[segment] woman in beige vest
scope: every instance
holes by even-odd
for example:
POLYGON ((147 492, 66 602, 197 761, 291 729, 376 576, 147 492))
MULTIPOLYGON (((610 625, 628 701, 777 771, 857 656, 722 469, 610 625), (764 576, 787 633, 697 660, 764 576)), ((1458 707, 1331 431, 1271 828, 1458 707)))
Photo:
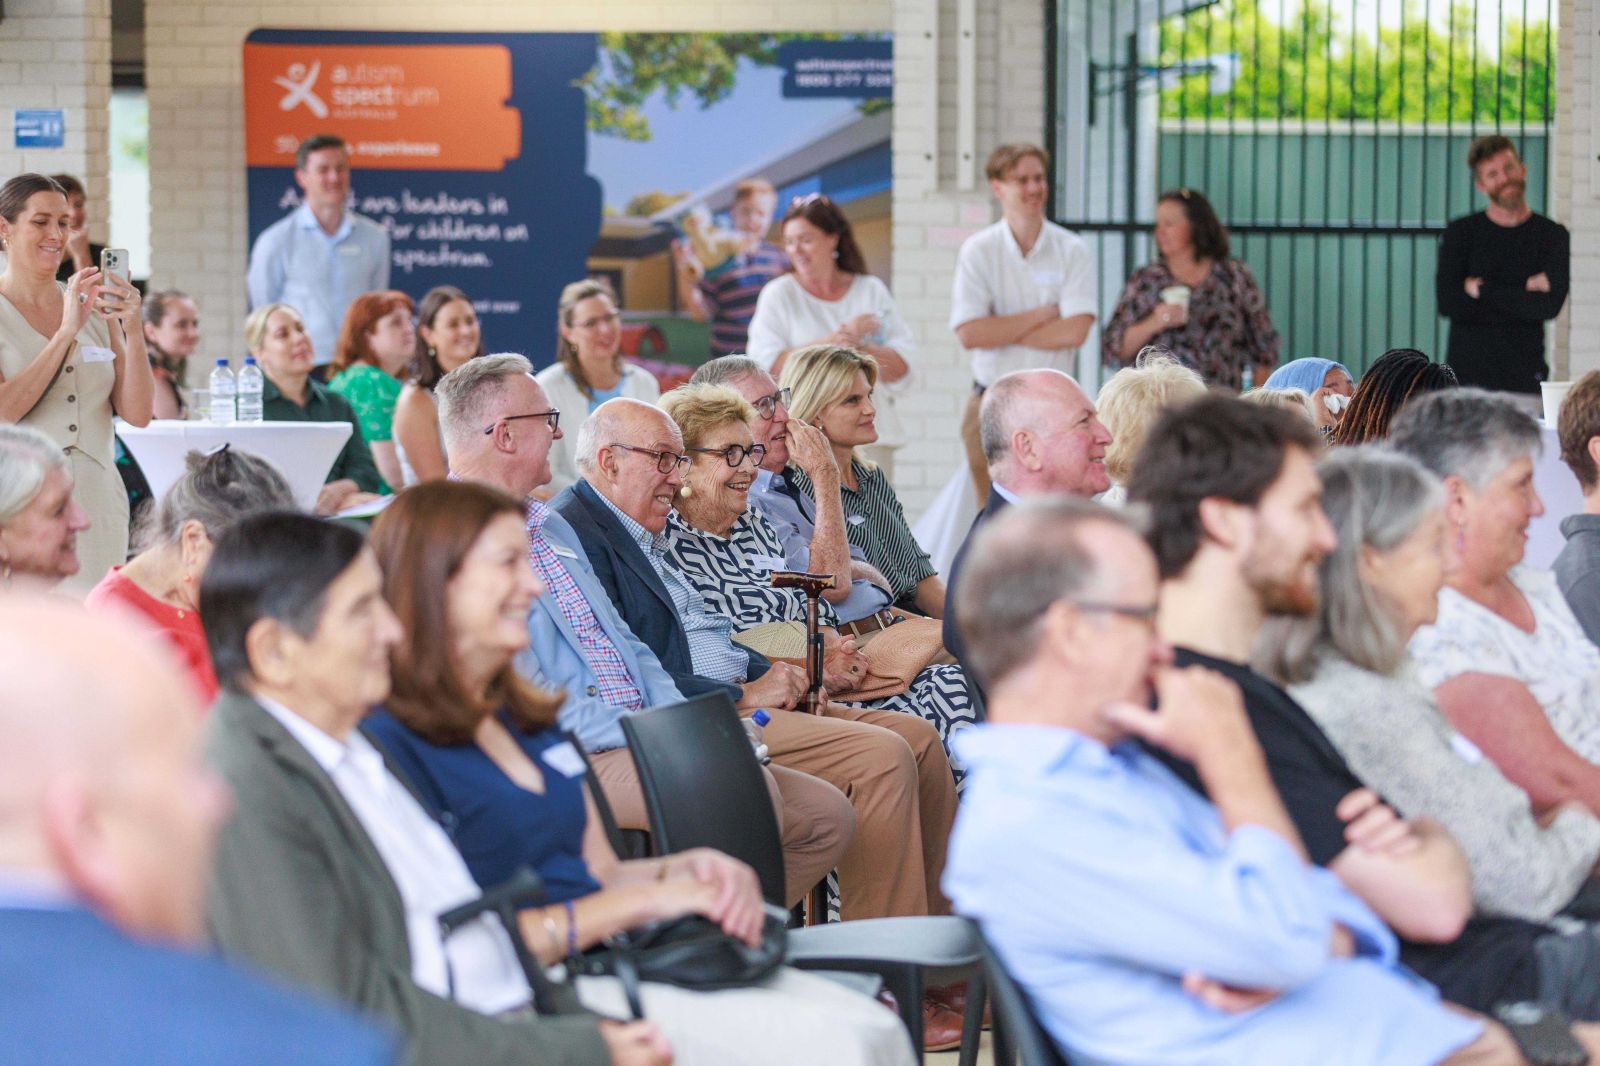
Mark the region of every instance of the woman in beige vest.
POLYGON ((144 427, 152 416, 153 377, 139 324, 140 294, 121 278, 103 277, 95 266, 76 272, 64 286, 54 279, 65 252, 71 215, 64 190, 49 177, 23 173, 0 187, 0 238, 8 259, 0 278, 0 423, 21 423, 41 430, 66 452, 74 479, 74 498, 90 518, 90 529, 78 539, 79 572, 62 587, 86 592, 113 566, 127 561, 129 504, 113 458, 113 415, 144 427))

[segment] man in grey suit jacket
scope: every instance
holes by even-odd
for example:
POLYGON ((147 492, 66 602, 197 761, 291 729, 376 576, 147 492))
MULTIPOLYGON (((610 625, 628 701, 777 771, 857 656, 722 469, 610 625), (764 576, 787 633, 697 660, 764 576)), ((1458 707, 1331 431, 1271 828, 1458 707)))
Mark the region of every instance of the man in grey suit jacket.
MULTIPOLYGON (((269 514, 248 519, 220 537, 201 587, 201 609, 214 662, 225 691, 208 720, 208 756, 236 795, 235 813, 222 830, 206 910, 218 946, 379 1017, 404 1035, 413 1063, 544 1064, 670 1063, 670 1053, 652 1024, 598 1023, 591 1015, 494 1017, 485 1012, 527 1002, 527 989, 503 927, 487 918, 445 940, 435 924, 437 914, 479 894, 446 835, 355 727, 367 710, 389 694, 388 656, 401 631, 381 595, 381 573, 354 530, 303 515, 269 514)), ((565 995, 560 1006, 577 1013, 576 999, 565 995)))

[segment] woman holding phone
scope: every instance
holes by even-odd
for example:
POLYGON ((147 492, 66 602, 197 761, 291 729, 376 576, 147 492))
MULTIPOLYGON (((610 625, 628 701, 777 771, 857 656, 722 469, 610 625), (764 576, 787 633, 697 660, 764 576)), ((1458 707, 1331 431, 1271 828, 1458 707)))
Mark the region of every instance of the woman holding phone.
POLYGON ((0 188, 0 242, 8 258, 0 279, 0 422, 31 425, 47 434, 67 454, 74 484, 74 499, 87 515, 91 526, 78 540, 79 572, 62 586, 83 593, 112 567, 126 561, 129 532, 127 494, 114 462, 112 417, 142 428, 152 417, 154 381, 140 324, 141 297, 124 277, 103 275, 95 265, 76 271, 64 285, 56 281, 71 230, 72 214, 65 190, 48 176, 30 173, 16 176, 0 188))

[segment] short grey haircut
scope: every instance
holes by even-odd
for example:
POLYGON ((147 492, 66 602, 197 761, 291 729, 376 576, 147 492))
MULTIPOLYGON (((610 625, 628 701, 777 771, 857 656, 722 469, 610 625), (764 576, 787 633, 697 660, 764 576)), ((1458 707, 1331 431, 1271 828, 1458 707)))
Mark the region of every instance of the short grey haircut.
POLYGON ((1429 515, 1444 505, 1442 482, 1415 459, 1378 444, 1337 449, 1317 467, 1323 485, 1322 506, 1338 537, 1337 546, 1320 563, 1320 607, 1317 614, 1305 617, 1274 616, 1261 630, 1254 650, 1257 667, 1286 685, 1303 682, 1313 676, 1319 647, 1325 645, 1360 668, 1390 676, 1404 663, 1407 652, 1383 592, 1361 579, 1359 564, 1364 547, 1383 552, 1393 550, 1416 532, 1429 515))
POLYGON ((574 446, 575 464, 579 471, 586 475, 594 471, 597 453, 621 433, 621 426, 629 410, 641 409, 653 412, 676 433, 677 428, 665 411, 643 401, 625 397, 616 397, 602 404, 591 413, 578 430, 574 446))
POLYGON ((688 384, 695 385, 703 384, 732 386, 733 382, 738 381, 755 374, 769 374, 766 368, 749 356, 741 354, 734 354, 710 360, 699 367, 689 379, 688 384))
POLYGON ((1536 459, 1543 448, 1539 423, 1509 400, 1477 388, 1457 388, 1431 393, 1414 399, 1395 416, 1387 442, 1390 447, 1410 456, 1441 478, 1460 477, 1475 489, 1480 489, 1514 461, 1527 455, 1536 459))
POLYGON ((293 511, 300 510, 286 479, 270 461, 245 451, 226 446, 211 452, 190 451, 185 458, 185 470, 163 496, 157 506, 147 511, 136 541, 144 547, 178 541, 183 527, 190 520, 199 522, 214 542, 229 525, 247 516, 264 511, 293 511))
POLYGON ((1097 587, 1106 577, 1079 535, 1084 527, 1098 522, 1120 527, 1142 539, 1142 508, 1113 509, 1089 500, 1062 495, 1030 496, 979 528, 953 591, 961 633, 967 648, 963 663, 983 685, 990 688, 1033 659, 1038 649, 1041 619, 1052 603, 1097 587))
MULTIPOLYGON (((1011 372, 998 378, 985 390, 980 408, 980 442, 986 460, 991 466, 1010 455, 1011 441, 1023 418, 1032 413, 1026 401, 1031 397, 1030 384, 1040 374, 1038 368, 1011 372)), ((1061 373, 1063 378, 1076 382, 1069 374, 1061 373)))
POLYGON ((442 377, 434 388, 440 426, 446 440, 464 444, 475 434, 481 434, 488 410, 502 390, 507 379, 518 375, 531 376, 534 370, 527 358, 517 353, 496 353, 471 359, 442 377))
POLYGON ((68 460, 62 448, 44 433, 30 426, 12 424, 0 426, 0 523, 15 517, 31 503, 40 490, 49 471, 56 468, 67 468, 68 460))

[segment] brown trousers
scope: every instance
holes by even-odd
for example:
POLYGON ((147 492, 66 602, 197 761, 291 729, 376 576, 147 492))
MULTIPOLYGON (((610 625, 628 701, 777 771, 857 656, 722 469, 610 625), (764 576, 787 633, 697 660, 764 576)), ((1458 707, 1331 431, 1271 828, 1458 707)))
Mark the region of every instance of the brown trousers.
MULTIPOLYGON (((780 829, 784 856, 786 903, 791 906, 799 902, 812 887, 840 863, 851 842, 856 819, 850 800, 834 785, 793 769, 772 765, 762 769, 780 829)), ((627 747, 590 754, 589 758, 620 828, 649 831, 650 824, 636 766, 627 747)))
POLYGON ((907 713, 848 707, 830 703, 826 715, 815 716, 801 712, 775 712, 763 735, 774 762, 820 777, 844 792, 855 809, 856 836, 838 865, 841 885, 841 912, 844 919, 949 913, 949 905, 938 887, 957 804, 952 770, 935 729, 923 719, 907 713))
POLYGON ((975 491, 978 508, 982 509, 989 494, 990 480, 987 461, 984 455, 981 440, 980 418, 981 394, 974 389, 969 392, 963 408, 960 425, 960 435, 975 491))

